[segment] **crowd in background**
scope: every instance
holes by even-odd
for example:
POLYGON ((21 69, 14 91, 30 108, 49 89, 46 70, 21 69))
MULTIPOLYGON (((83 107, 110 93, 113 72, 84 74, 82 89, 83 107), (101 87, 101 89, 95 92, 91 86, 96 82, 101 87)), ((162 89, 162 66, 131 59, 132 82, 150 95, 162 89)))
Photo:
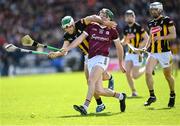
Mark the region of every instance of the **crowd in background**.
MULTIPOLYGON (((22 0, 0 0, 0 70, 1 75, 5 75, 12 74, 14 69, 9 69, 18 67, 23 68, 30 67, 44 67, 42 68, 54 67, 56 71, 60 71, 77 70, 82 69, 82 64, 81 62, 82 58, 80 52, 76 50, 73 51, 77 53, 72 53, 66 58, 60 58, 53 60, 48 59, 47 56, 35 55, 28 55, 21 53, 8 53, 1 47, 5 43, 11 43, 17 46, 22 47, 20 41, 21 37, 27 34, 31 35, 33 38, 39 42, 57 47, 61 47, 63 43, 63 31, 60 26, 60 20, 63 16, 67 15, 71 15, 76 20, 86 16, 94 14, 98 14, 99 10, 105 7, 110 9, 114 12, 115 16, 115 20, 118 24, 119 30, 122 34, 122 30, 125 24, 124 19, 124 13, 127 9, 131 9, 135 11, 137 20, 145 29, 147 26, 147 22, 150 18, 148 10, 148 6, 150 2, 154 2, 156 0, 92 0, 22 0), (73 58, 75 60, 69 60, 73 58), (78 65, 72 65, 76 63, 78 65)), ((165 12, 169 16, 174 20, 177 32, 177 42, 179 41, 180 35, 180 21, 180 9, 178 5, 180 5, 180 0, 167 0, 165 1, 159 1, 163 3, 165 12)))

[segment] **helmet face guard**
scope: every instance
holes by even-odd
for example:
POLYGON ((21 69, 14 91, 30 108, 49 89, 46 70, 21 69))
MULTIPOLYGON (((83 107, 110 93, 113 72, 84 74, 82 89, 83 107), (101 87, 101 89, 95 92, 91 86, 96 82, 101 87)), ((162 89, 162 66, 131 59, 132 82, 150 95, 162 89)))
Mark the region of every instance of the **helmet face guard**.
POLYGON ((99 16, 101 12, 102 13, 104 14, 106 18, 108 18, 112 21, 114 17, 114 16, 113 12, 109 9, 103 8, 101 11, 100 9, 99 16))
POLYGON ((155 18, 157 18, 161 15, 163 11, 163 7, 162 3, 158 2, 154 2, 150 4, 149 9, 150 15, 155 18))
POLYGON ((127 10, 125 13, 125 22, 129 25, 131 25, 135 23, 135 14, 133 10, 127 10))
POLYGON ((61 27, 64 29, 70 26, 74 25, 74 19, 70 16, 65 16, 61 21, 61 27))

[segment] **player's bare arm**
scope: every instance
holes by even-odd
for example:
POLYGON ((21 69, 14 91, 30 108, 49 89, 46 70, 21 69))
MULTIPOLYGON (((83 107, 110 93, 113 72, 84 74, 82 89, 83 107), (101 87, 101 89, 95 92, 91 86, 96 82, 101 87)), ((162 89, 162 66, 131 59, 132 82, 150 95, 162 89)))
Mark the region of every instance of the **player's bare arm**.
POLYGON ((153 36, 149 35, 148 39, 145 46, 141 49, 145 51, 150 47, 151 43, 151 37, 153 36))
POLYGON ((63 49, 64 51, 62 52, 67 52, 72 49, 77 47, 77 46, 83 42, 83 40, 89 35, 85 32, 84 32, 70 44, 68 44, 70 45, 63 49))
POLYGON ((145 32, 141 35, 142 37, 142 41, 140 43, 140 47, 138 48, 143 49, 145 47, 146 47, 147 44, 149 40, 149 34, 148 36, 147 32, 145 32))
POLYGON ((126 45, 130 47, 128 48, 131 48, 133 51, 134 52, 138 54, 140 54, 140 50, 139 49, 134 47, 130 44, 130 40, 128 36, 126 35, 125 34, 122 40, 120 40, 120 42, 122 45, 126 45))
POLYGON ((92 16, 88 16, 83 19, 86 25, 90 24, 92 22, 96 22, 104 25, 110 27, 110 28, 118 26, 117 25, 117 23, 113 21, 106 21, 102 20, 102 18, 100 16, 96 15, 90 15, 92 16))
POLYGON ((92 16, 88 16, 83 19, 86 25, 90 24, 92 22, 97 22, 101 24, 103 23, 103 22, 100 16, 96 15, 90 15, 92 16))
MULTIPOLYGON (((50 52, 48 55, 48 57, 52 59, 62 56, 66 55, 67 53, 63 51, 59 52, 61 51, 56 51, 58 52, 50 52)), ((59 50, 64 50, 62 49, 67 48, 70 43, 69 41, 64 41, 62 48, 59 50)))
POLYGON ((123 45, 125 45, 129 43, 129 41, 128 37, 124 35, 123 37, 124 38, 120 40, 120 43, 123 45))
POLYGON ((125 69, 123 60, 124 54, 123 48, 120 42, 121 42, 119 38, 115 40, 114 39, 114 43, 116 48, 117 54, 119 61, 119 65, 122 72, 124 73, 127 71, 125 69))

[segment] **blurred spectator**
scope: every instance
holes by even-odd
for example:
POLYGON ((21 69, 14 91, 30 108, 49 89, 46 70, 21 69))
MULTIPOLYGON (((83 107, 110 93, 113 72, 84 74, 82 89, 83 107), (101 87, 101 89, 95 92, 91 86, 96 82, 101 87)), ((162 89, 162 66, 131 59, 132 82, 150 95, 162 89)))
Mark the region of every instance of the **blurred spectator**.
POLYGON ((5 45, 5 39, 0 33, 0 51, 1 49, 0 54, 0 72, 1 70, 0 75, 3 76, 7 76, 8 74, 9 66, 7 53, 3 48, 4 43, 5 45))

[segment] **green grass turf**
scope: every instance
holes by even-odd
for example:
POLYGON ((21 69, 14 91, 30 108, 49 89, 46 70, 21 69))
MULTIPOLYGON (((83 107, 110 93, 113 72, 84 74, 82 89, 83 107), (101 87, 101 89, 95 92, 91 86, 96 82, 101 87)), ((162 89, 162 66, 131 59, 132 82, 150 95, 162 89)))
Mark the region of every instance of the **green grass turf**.
MULTIPOLYGON (((157 98, 157 102, 149 107, 144 107, 143 104, 147 99, 149 95, 144 76, 135 81, 138 92, 141 97, 132 99, 127 99, 127 108, 125 113, 120 113, 119 107, 119 103, 116 99, 112 98, 102 98, 106 106, 106 110, 99 114, 95 114, 95 109, 96 105, 94 99, 92 102, 89 109, 89 115, 85 117, 80 116, 72 107, 73 104, 82 104, 85 98, 87 89, 84 73, 53 74, 43 75, 22 76, 6 78, 0 78, 0 126, 17 125, 30 125, 37 126, 35 125, 47 126, 58 125, 69 126, 76 125, 74 126, 99 125, 103 126, 124 125, 135 125, 139 126, 146 125, 180 125, 180 71, 179 76, 175 78, 176 86, 176 91, 177 95, 176 100, 176 107, 171 109, 167 109, 167 105, 169 97, 169 92, 168 85, 163 76, 162 71, 156 71, 156 75, 154 76, 155 86, 155 90, 157 98), (36 115, 33 119, 32 114, 36 115)), ((113 73, 115 81, 115 90, 125 92, 130 96, 130 90, 127 84, 126 78, 124 74, 118 73, 113 73)), ((107 87, 107 82, 104 82, 104 86, 107 87)))

